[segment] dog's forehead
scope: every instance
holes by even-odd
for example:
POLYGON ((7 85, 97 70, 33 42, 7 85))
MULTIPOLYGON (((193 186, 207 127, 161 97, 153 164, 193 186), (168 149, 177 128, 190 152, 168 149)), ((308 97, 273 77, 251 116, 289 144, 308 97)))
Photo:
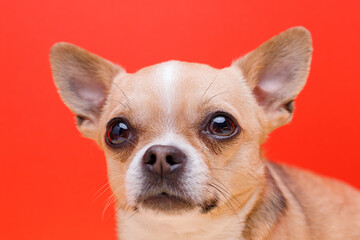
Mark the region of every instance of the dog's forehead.
POLYGON ((165 62, 148 67, 142 69, 134 74, 133 75, 133 80, 143 87, 147 85, 152 90, 163 93, 162 95, 168 95, 169 91, 178 90, 177 92, 185 89, 183 88, 197 87, 197 89, 203 88, 206 83, 212 80, 216 75, 219 71, 219 69, 216 69, 204 64, 192 63, 177 61, 172 60, 172 61, 165 62))
POLYGON ((190 117, 195 116, 208 105, 220 106, 216 108, 229 108, 236 102, 241 102, 241 97, 248 92, 240 70, 232 68, 216 69, 204 64, 192 63, 177 61, 169 61, 144 68, 133 74, 127 74, 116 79, 111 94, 110 105, 115 115, 123 113, 130 114, 134 117, 148 120, 157 116, 166 116, 167 120, 173 117, 179 117, 179 114, 190 117))

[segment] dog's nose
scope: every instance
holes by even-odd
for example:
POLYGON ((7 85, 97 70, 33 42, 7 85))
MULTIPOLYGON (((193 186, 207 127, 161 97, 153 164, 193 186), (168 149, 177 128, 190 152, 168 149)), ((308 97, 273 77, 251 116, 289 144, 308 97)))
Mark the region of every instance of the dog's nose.
POLYGON ((155 145, 148 149, 145 153, 143 157, 143 164, 149 171, 162 177, 169 174, 177 171, 183 167, 186 160, 186 155, 179 149, 173 146, 155 145))

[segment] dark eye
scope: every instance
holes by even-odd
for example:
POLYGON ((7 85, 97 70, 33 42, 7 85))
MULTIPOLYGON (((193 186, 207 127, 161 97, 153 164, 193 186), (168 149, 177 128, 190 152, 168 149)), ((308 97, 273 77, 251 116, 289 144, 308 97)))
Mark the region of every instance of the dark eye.
POLYGON ((211 119, 208 125, 208 129, 209 133, 210 133, 217 136, 224 137, 230 136, 235 132, 236 128, 236 127, 233 121, 228 117, 224 115, 217 115, 211 119))
POLYGON ((131 132, 129 127, 127 123, 124 121, 120 119, 116 119, 118 120, 114 120, 109 123, 106 137, 106 141, 109 145, 114 146, 119 145, 128 140, 131 136, 131 132))

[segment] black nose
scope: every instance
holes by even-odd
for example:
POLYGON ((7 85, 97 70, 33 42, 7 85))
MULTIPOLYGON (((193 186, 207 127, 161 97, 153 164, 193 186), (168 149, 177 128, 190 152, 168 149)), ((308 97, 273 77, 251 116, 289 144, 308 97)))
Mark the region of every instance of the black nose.
POLYGON ((186 155, 182 151, 175 147, 171 146, 158 145, 154 145, 148 149, 145 153, 143 157, 143 164, 149 171, 162 177, 171 173, 178 171, 184 167, 186 159, 186 155))

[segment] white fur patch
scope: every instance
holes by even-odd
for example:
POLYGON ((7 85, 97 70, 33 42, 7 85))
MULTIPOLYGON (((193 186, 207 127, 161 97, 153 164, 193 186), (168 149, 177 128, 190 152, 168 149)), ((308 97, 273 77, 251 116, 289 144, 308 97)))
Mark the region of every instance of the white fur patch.
POLYGON ((159 90, 160 88, 162 101, 165 105, 165 106, 168 116, 171 112, 172 106, 174 103, 174 97, 176 89, 176 83, 179 79, 180 67, 181 63, 177 61, 169 61, 159 64, 157 67, 156 72, 158 84, 158 88, 159 90))

